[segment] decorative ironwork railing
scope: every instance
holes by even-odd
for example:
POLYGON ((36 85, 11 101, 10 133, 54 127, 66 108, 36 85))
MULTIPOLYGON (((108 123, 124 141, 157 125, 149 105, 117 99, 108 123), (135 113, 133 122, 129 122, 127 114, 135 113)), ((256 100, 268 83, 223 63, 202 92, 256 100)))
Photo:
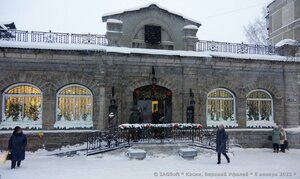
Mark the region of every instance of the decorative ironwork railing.
POLYGON ((222 42, 208 41, 200 40, 197 42, 196 51, 202 52, 200 51, 224 52, 242 54, 252 54, 271 55, 278 54, 277 48, 274 46, 268 45, 270 46, 260 45, 250 44, 240 43, 236 43, 222 42))
POLYGON ((215 145, 216 131, 211 128, 176 128, 170 127, 152 128, 148 128, 145 127, 141 128, 125 128, 127 129, 116 128, 92 133, 87 136, 87 155, 91 155, 120 148, 129 146, 133 143, 152 144, 187 143, 191 143, 204 148, 210 149, 214 149, 215 145))
POLYGON ((103 45, 107 45, 108 43, 106 38, 105 35, 89 34, 79 34, 59 33, 50 31, 48 32, 31 31, 13 30, 0 30, 0 40, 5 41, 10 41, 27 42, 48 43, 69 44, 84 44, 103 45))
MULTIPOLYGON (((48 43, 69 44, 84 44, 101 45, 105 46, 108 45, 108 41, 105 35, 91 34, 87 33, 89 34, 59 33, 50 31, 48 32, 31 31, 15 30, 6 30, 0 29, 0 41, 7 41, 30 42, 48 43)), ((196 51, 202 52, 203 51, 224 52, 242 54, 255 54, 268 55, 281 54, 275 46, 256 45, 254 44, 236 43, 222 42, 210 41, 199 40, 196 45, 196 51)))

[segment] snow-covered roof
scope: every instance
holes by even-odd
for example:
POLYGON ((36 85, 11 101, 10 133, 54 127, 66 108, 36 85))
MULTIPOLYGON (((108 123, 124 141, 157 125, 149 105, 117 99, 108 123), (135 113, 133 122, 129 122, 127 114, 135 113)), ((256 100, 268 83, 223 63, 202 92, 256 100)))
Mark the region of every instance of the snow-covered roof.
MULTIPOLYGON (((32 49, 36 49, 59 50, 63 50, 86 51, 101 51, 111 53, 135 54, 139 54, 162 55, 172 56, 193 57, 204 57, 208 58, 215 57, 219 57, 235 59, 250 59, 255 60, 278 61, 288 61, 288 58, 284 56, 274 55, 268 55, 246 54, 241 54, 221 52, 204 51, 206 52, 188 51, 169 50, 153 49, 133 48, 121 47, 105 46, 90 44, 71 44, 49 43, 23 42, 9 41, 0 41, 0 48, 11 48, 32 49)), ((300 58, 296 58, 292 60, 300 63, 300 58)))
POLYGON ((198 27, 194 25, 187 25, 183 27, 185 28, 183 29, 189 29, 198 30, 198 27))
POLYGON ((279 41, 275 46, 277 47, 281 47, 287 45, 296 46, 300 46, 300 42, 296 40, 290 39, 286 39, 279 41))
POLYGON ((260 60, 277 61, 286 61, 287 57, 283 56, 275 55, 268 55, 250 54, 239 54, 235 53, 221 52, 209 52, 209 54, 213 57, 231 58, 236 59, 243 59, 260 60))
POLYGON ((108 18, 107 23, 112 23, 121 24, 124 23, 120 20, 116 19, 109 19, 108 18))
POLYGON ((12 29, 16 29, 16 27, 13 21, 0 21, 0 29, 8 30, 8 28, 12 29))
POLYGON ((0 23, 0 29, 8 30, 7 29, 5 25, 0 23))
POLYGON ((183 18, 191 22, 197 26, 201 26, 201 23, 197 21, 190 18, 186 17, 180 13, 174 12, 164 7, 158 5, 154 3, 152 3, 145 6, 138 7, 136 8, 126 9, 122 11, 114 12, 103 14, 102 19, 103 22, 107 22, 106 21, 114 16, 117 16, 121 14, 134 11, 138 11, 142 9, 153 7, 156 7, 167 12, 172 14, 183 18))

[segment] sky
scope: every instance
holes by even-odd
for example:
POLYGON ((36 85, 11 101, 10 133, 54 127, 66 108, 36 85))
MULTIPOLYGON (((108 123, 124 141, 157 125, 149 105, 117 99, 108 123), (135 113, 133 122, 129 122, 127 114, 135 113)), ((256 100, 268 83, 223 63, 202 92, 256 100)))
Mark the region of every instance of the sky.
POLYGON ((273 0, 106 0, 108 1, 100 0, 0 0, 0 21, 14 21, 18 30, 41 31, 45 31, 75 33, 88 33, 105 34, 106 28, 106 24, 102 22, 102 15, 112 12, 117 12, 122 10, 144 6, 154 3, 173 12, 177 12, 202 24, 197 33, 198 38, 202 40, 209 40, 229 42, 247 42, 243 28, 257 17, 262 16, 262 9, 273 0))

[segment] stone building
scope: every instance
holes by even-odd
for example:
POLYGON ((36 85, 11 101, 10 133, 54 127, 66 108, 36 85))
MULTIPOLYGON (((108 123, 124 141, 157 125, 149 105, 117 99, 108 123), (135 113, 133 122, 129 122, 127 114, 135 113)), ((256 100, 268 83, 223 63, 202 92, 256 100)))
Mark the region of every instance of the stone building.
MULTIPOLYGON (((138 107, 143 115, 143 123, 152 122, 154 113, 165 117, 166 122, 184 123, 189 122, 200 123, 206 126, 212 127, 222 123, 228 127, 245 128, 270 128, 281 123, 286 127, 298 127, 300 122, 299 117, 299 78, 300 66, 297 58, 290 60, 284 56, 275 55, 277 48, 244 44, 225 43, 200 41, 196 36, 197 31, 201 24, 153 4, 145 7, 113 14, 103 15, 102 20, 107 23, 107 32, 106 37, 93 34, 73 34, 46 32, 11 31, 15 38, 1 38, 0 43, 0 80, 1 98, 0 129, 8 129, 17 125, 30 129, 103 129, 127 122, 133 107, 138 107)), ((262 143, 268 142, 266 136, 262 143)), ((74 135, 78 136, 77 130, 74 135)))
POLYGON ((268 14, 267 18, 269 34, 269 39, 271 44, 274 45, 282 40, 287 39, 293 39, 299 41, 300 41, 300 1, 298 0, 274 0, 273 2, 268 5, 269 14, 268 14))

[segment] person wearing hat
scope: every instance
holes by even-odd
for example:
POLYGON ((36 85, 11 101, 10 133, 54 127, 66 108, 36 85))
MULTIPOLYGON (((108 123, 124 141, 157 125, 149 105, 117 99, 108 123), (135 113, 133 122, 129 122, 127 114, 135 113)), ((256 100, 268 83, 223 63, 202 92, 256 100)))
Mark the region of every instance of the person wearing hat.
POLYGON ((9 140, 8 149, 10 151, 11 155, 11 169, 14 169, 16 166, 17 164, 17 167, 20 167, 21 163, 21 161, 25 159, 25 149, 27 145, 27 138, 25 134, 23 134, 21 127, 17 126, 14 129, 13 133, 9 140))
POLYGON ((225 131, 224 125, 222 124, 221 123, 218 127, 216 135, 216 150, 218 159, 218 163, 216 164, 220 164, 221 162, 221 154, 223 154, 227 160, 228 163, 230 163, 230 159, 226 153, 226 144, 228 139, 228 135, 225 131))

